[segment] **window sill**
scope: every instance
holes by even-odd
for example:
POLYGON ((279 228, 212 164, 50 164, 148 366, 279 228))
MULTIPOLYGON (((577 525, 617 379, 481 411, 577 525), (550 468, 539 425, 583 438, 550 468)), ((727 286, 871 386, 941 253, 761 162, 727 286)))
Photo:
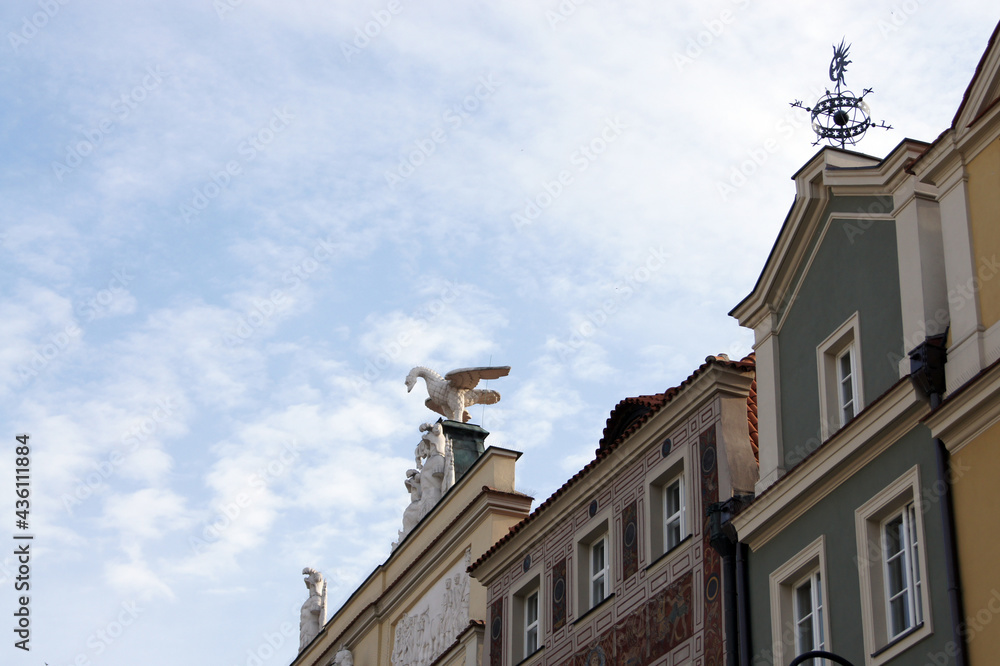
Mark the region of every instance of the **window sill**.
POLYGON ((536 650, 516 664, 516 666, 521 666, 529 663, 532 659, 538 655, 544 650, 545 646, 541 644, 536 650))
POLYGON ((646 568, 646 572, 655 567, 665 560, 670 558, 671 555, 675 554, 692 540, 693 534, 689 534, 681 540, 672 548, 659 556, 650 564, 646 568))
POLYGON ((921 622, 902 633, 881 648, 870 654, 871 658, 875 658, 890 650, 899 644, 905 641, 918 632, 924 627, 924 623, 921 622))
POLYGON ((590 615, 601 608, 614 598, 614 592, 605 597, 601 602, 594 606, 589 609, 573 622, 574 625, 586 619, 590 615))

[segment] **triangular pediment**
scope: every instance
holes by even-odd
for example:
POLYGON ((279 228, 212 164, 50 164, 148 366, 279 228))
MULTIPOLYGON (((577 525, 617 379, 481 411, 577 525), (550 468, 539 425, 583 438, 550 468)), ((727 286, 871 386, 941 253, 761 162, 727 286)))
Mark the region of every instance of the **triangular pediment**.
POLYGON ((978 65, 953 121, 952 128, 960 135, 968 131, 975 122, 992 108, 1000 104, 1000 23, 998 23, 990 39, 987 47, 978 65))

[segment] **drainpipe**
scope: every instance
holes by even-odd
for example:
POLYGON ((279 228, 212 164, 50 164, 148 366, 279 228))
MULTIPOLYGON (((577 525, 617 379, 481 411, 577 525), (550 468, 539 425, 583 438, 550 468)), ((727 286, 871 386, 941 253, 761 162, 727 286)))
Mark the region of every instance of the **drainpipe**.
POLYGON ((736 562, 737 609, 739 626, 739 642, 740 664, 744 666, 750 666, 750 636, 749 619, 750 615, 748 573, 748 545, 737 541, 736 546, 737 557, 736 562))
MULTIPOLYGON (((954 516, 953 496, 950 475, 950 455, 944 442, 939 438, 934 438, 936 461, 937 482, 944 491, 939 504, 945 543, 945 560, 951 621, 952 641, 955 646, 955 666, 968 666, 967 647, 961 627, 963 620, 963 605, 958 564, 958 552, 954 516)), ((928 338, 909 353, 911 382, 928 397, 932 411, 939 407, 946 387, 944 365, 946 361, 946 333, 928 338)))
POLYGON ((750 654, 746 545, 739 542, 735 529, 732 525, 731 518, 746 506, 752 497, 738 495, 725 502, 715 503, 708 507, 710 538, 711 545, 723 559, 723 588, 724 624, 726 631, 726 666, 749 666, 750 654))
POLYGON ((726 527, 730 527, 729 521, 731 517, 729 502, 712 503, 708 508, 710 535, 710 544, 722 556, 723 572, 723 595, 726 659, 727 666, 738 666, 739 625, 737 618, 737 602, 735 554, 736 548, 734 542, 726 532, 726 527))

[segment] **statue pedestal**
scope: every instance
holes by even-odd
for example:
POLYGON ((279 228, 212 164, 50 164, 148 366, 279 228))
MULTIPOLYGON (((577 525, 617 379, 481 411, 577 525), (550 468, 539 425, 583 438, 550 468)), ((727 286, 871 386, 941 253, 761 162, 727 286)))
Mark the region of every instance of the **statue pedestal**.
POLYGON ((485 450, 485 439, 490 433, 480 426, 449 420, 443 420, 442 427, 445 435, 451 443, 454 455, 455 467, 455 478, 456 482, 468 471, 485 450))

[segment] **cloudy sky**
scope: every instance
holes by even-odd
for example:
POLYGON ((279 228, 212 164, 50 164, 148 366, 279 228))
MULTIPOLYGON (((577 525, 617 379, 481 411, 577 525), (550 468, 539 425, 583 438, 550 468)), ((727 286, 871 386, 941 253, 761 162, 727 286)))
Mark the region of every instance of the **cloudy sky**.
POLYGON ((8 545, 0 548, 0 609, 12 625, 15 434, 31 434, 31 653, 16 650, 6 624, 0 658, 4 664, 206 664, 289 663, 296 652, 303 565, 325 572, 334 608, 387 556, 408 497, 402 483, 421 422, 434 417, 402 383, 410 367, 512 366, 511 376, 492 383, 503 402, 473 410, 496 444, 520 450, 519 487, 542 500, 591 458, 610 409, 622 398, 674 386, 711 353, 746 354, 753 338, 725 314, 752 288, 794 194, 790 175, 816 151, 806 112, 788 106, 823 94, 834 41, 853 42, 847 86, 871 89, 872 114, 896 129, 870 132, 858 149, 880 157, 905 137, 932 141, 949 123, 999 16, 994 0, 946 3, 852 0, 838 3, 523 1, 485 2, 186 0, 158 3, 9 0, 0 7, 0 171, 0 438, 0 491, 8 545))

